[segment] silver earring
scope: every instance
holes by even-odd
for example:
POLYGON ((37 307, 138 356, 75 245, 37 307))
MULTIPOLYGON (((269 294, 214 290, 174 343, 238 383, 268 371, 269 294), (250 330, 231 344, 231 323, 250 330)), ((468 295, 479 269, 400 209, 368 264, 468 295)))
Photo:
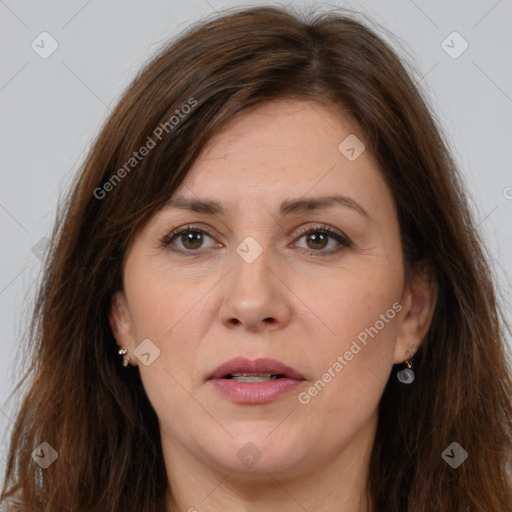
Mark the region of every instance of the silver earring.
POLYGON ((130 357, 125 355, 129 351, 124 347, 123 347, 119 349, 118 354, 123 356, 123 359, 121 364, 125 367, 127 367, 129 363, 130 357))
POLYGON ((412 369, 412 358, 414 354, 412 350, 412 345, 413 347, 412 341, 409 346, 408 355, 409 353, 409 359, 405 361, 407 367, 397 372, 397 377, 400 382, 404 384, 410 384, 414 381, 415 375, 412 369))

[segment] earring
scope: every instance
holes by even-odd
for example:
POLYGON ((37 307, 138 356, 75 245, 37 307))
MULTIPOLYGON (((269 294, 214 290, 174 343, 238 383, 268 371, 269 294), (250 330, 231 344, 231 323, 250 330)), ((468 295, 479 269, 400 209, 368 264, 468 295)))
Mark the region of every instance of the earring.
POLYGON ((410 358, 404 362, 408 367, 397 372, 397 377, 400 382, 404 384, 410 384, 414 381, 415 375, 412 369, 412 358, 414 354, 412 350, 413 343, 411 342, 409 345, 408 355, 409 353, 410 358))
POLYGON ((118 354, 123 356, 123 359, 121 364, 125 367, 127 367, 129 363, 130 357, 125 355, 129 351, 124 347, 123 347, 119 349, 118 354))

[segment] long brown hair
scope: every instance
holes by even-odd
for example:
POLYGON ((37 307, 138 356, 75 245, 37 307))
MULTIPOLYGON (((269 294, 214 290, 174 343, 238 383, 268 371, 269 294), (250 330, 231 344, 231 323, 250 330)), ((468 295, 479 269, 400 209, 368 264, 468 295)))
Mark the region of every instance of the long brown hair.
POLYGON ((438 298, 431 326, 415 359, 416 382, 405 387, 392 377, 386 385, 379 407, 379 420, 371 461, 368 495, 375 511, 413 512, 511 512, 512 484, 505 467, 512 454, 512 385, 505 334, 510 331, 498 301, 489 259, 468 206, 467 194, 440 127, 402 58, 360 15, 343 9, 307 15, 276 7, 260 7, 228 12, 196 24, 153 58, 132 83, 101 130, 59 212, 25 348, 32 363, 19 384, 31 377, 12 431, 2 498, 22 511, 125 512, 163 512, 167 482, 157 418, 144 391, 137 367, 122 368, 107 318, 112 297, 122 286, 123 257, 133 236, 176 190, 211 136, 237 114, 276 98, 305 98, 343 106, 360 128, 367 148, 375 158, 396 202, 407 272, 420 262, 432 262, 438 285, 438 298), (32 459, 31 453, 45 441, 59 454, 57 460, 44 470, 32 459), (454 470, 441 455, 453 441, 468 451, 468 459, 454 470))

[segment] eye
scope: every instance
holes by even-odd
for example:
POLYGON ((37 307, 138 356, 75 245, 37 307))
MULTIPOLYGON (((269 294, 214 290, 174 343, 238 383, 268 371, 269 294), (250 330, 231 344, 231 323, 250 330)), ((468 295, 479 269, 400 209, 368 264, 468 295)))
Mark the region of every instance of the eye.
POLYGON ((305 250, 312 255, 329 255, 338 252, 344 248, 351 247, 351 242, 347 237, 325 225, 321 225, 302 229, 299 231, 300 239, 305 238, 307 246, 305 250), (340 246, 324 250, 327 246, 329 242, 329 239, 334 239, 340 246))
MULTIPOLYGON (((340 251, 353 245, 347 237, 325 225, 304 228, 299 231, 299 239, 305 238, 309 247, 303 248, 308 254, 315 255, 329 255, 340 251), (329 244, 329 239, 336 241, 340 246, 324 250, 329 244)), ((175 252, 190 256, 194 256, 199 254, 206 238, 213 239, 209 232, 203 229, 188 225, 174 230, 162 240, 163 247, 169 247, 175 252)), ((217 243, 217 247, 222 246, 217 243)))
POLYGON ((166 247, 172 245, 175 241, 181 243, 183 247, 172 247, 173 250, 179 253, 192 253, 197 251, 203 243, 206 235, 207 238, 212 238, 207 231, 203 229, 195 228, 191 226, 187 226, 185 227, 176 229, 169 234, 162 240, 162 244, 166 247))

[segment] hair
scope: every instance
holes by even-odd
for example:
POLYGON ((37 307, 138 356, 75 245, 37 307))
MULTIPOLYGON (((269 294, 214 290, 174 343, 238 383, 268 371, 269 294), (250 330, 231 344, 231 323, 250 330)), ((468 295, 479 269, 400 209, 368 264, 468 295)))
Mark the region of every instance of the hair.
POLYGON ((379 404, 378 425, 370 463, 367 493, 374 511, 509 512, 512 508, 512 481, 505 468, 512 455, 512 387, 506 339, 509 329, 499 302, 489 258, 469 207, 469 197, 438 122, 399 54, 359 14, 340 9, 306 15, 284 8, 267 6, 229 11, 197 23, 164 47, 137 75, 102 128, 58 212, 26 341, 31 363, 15 391, 30 377, 13 426, 1 499, 22 511, 163 512, 167 481, 157 417, 143 389, 138 367, 122 367, 108 319, 112 296, 123 287, 124 256, 135 234, 172 196, 211 137, 236 116, 272 99, 306 99, 340 106, 351 116, 393 195, 399 221, 406 276, 425 261, 434 269, 438 297, 430 327, 415 358, 416 381, 407 387, 390 377, 379 404), (442 459, 442 452, 455 440, 470 454, 467 460, 455 470, 442 459), (30 457, 33 451, 45 441, 58 453, 58 459, 44 470, 30 457))

